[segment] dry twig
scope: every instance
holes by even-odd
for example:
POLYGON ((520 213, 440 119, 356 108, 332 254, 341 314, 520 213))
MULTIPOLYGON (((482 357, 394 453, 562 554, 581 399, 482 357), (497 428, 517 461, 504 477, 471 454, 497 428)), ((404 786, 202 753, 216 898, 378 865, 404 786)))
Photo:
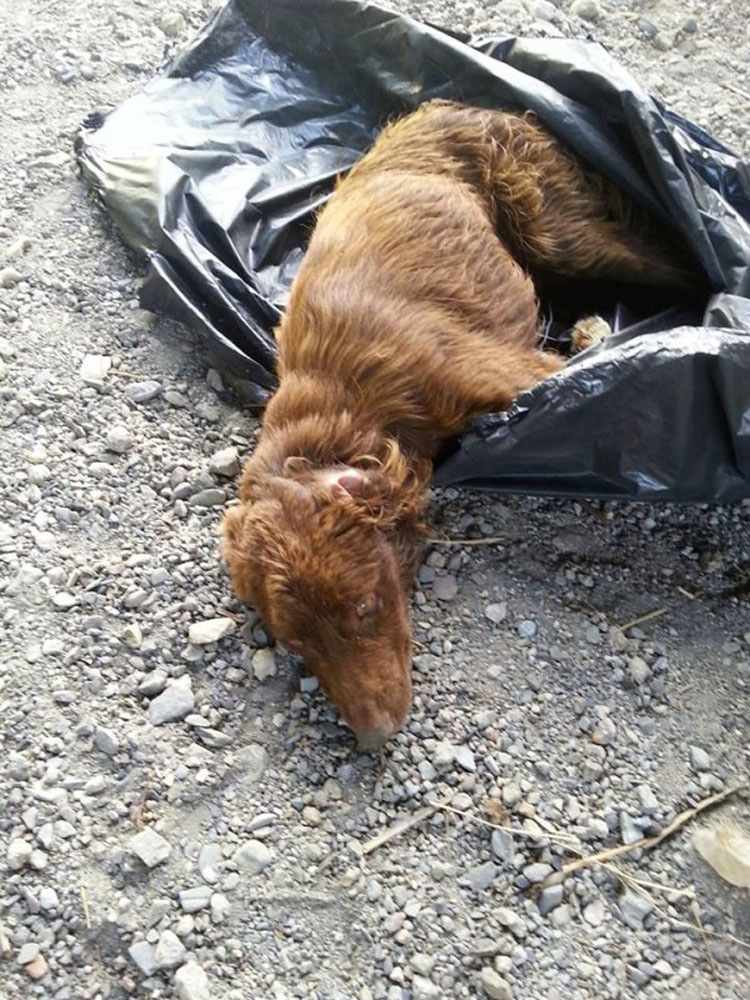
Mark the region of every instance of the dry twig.
POLYGON ((427 819, 435 813, 445 809, 455 796, 455 792, 442 800, 419 809, 409 817, 399 821, 384 831, 367 841, 362 847, 362 855, 366 856, 398 836, 427 819))
POLYGON ((486 820, 464 811, 452 807, 444 803, 441 808, 448 813, 452 813, 465 819, 470 823, 475 823, 493 829, 499 830, 514 835, 536 840, 543 840, 547 839, 555 841, 563 845, 577 844, 578 840, 574 835, 552 830, 545 830, 538 834, 520 827, 513 827, 486 820))
POLYGON ((83 884, 80 884, 79 887, 85 923, 87 929, 91 929, 90 913, 85 889, 83 884))
POLYGON ((144 818, 144 814, 148 793, 150 789, 150 785, 151 771, 149 770, 145 776, 144 785, 134 816, 134 826, 139 830, 143 828, 145 824, 144 818))
POLYGON ((460 539, 447 539, 431 538, 427 539, 427 544, 439 546, 474 546, 493 545, 506 543, 509 539, 505 536, 493 536, 489 537, 460 539))
POLYGON ((734 84, 726 81, 720 81, 720 85, 748 101, 750 101, 750 92, 746 91, 734 84))
POLYGON ((662 607, 640 616, 618 627, 621 632, 625 632, 631 628, 659 617, 666 613, 668 609, 666 607, 662 607))
POLYGON ((562 875, 566 876, 589 865, 602 863, 638 850, 650 850, 674 834, 682 827, 703 812, 721 803, 749 787, 746 783, 741 783, 705 799, 700 802, 695 806, 683 811, 658 834, 651 837, 641 839, 631 844, 625 844, 591 855, 583 856, 564 865, 561 870, 562 875))

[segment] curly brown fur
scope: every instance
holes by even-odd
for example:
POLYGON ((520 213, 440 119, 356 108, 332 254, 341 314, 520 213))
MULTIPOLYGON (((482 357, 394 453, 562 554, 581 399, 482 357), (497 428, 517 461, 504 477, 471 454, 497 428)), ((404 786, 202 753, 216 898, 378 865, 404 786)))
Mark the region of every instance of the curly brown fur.
POLYGON ((238 505, 225 518, 223 547, 236 594, 256 607, 277 638, 304 658, 365 746, 377 746, 403 724, 411 696, 408 601, 419 552, 432 457, 443 440, 457 433, 474 414, 507 408, 517 395, 562 368, 563 359, 537 350, 540 328, 534 278, 557 274, 679 286, 690 278, 676 243, 608 182, 588 172, 531 118, 434 101, 385 129, 374 146, 342 182, 319 217, 278 333, 280 387, 266 410, 260 442, 243 473, 238 505))

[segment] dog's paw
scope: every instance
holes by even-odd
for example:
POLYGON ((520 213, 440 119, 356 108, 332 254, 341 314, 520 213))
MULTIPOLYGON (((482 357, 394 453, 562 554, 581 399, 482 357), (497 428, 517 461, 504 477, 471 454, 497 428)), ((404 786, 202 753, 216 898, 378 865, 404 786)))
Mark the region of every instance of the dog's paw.
POLYGON ((575 355, 604 340, 610 335, 612 331, 610 326, 605 320, 598 316, 589 316, 581 319, 575 324, 571 332, 571 346, 570 351, 571 355, 575 355))

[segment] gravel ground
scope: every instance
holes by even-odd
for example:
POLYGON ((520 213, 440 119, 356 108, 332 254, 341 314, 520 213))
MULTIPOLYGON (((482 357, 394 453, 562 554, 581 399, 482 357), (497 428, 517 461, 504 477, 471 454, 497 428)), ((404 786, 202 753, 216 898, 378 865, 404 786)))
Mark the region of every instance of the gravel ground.
MULTIPOLYGON (((92 108, 118 102, 142 86, 168 51, 204 23, 209 4, 136 0, 19 0, 6 4, 0 55, 3 203, 0 213, 0 714, 0 868, 0 997, 100 998, 428 1000, 451 997, 581 1000, 622 997, 741 1000, 750 990, 750 914, 749 894, 720 880, 692 848, 692 829, 619 863, 628 875, 671 886, 648 899, 625 890, 600 866, 561 880, 567 841, 593 852, 657 831, 679 811, 748 774, 750 502, 720 509, 504 499, 445 490, 434 497, 435 532, 443 537, 501 537, 494 545, 429 550, 415 597, 416 695, 410 723, 380 760, 358 754, 331 707, 288 655, 272 648, 260 623, 232 600, 217 553, 216 526, 256 431, 183 329, 137 310, 140 264, 126 251, 76 175, 70 149, 79 122, 92 108), (362 847, 394 822, 452 793, 452 806, 369 853, 362 847), (624 631, 618 627, 655 609, 664 612, 624 631)), ((486 3, 395 3, 397 7, 453 27, 598 38, 673 108, 694 118, 735 149, 750 150, 748 9, 737 0, 682 4, 668 0, 514 0, 486 3)), ((750 808, 736 797, 722 809, 747 825, 750 808)))

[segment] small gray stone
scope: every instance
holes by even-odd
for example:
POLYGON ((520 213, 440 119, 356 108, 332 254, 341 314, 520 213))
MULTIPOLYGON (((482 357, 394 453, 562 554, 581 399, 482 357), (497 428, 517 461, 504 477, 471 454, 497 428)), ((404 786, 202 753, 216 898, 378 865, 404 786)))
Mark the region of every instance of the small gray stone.
POLYGON ((148 598, 148 592, 142 588, 137 587, 128 592, 123 599, 123 605, 130 610, 141 606, 148 598))
POLYGON ((471 749, 467 745, 462 745, 455 748, 455 762, 464 770, 470 772, 476 771, 475 757, 471 749))
POLYGON ((156 669, 145 675, 138 686, 138 691, 141 695, 151 698, 159 694, 166 688, 167 676, 163 671, 156 669))
POLYGON ((591 927, 597 927, 601 925, 605 918, 605 909, 603 901, 597 898, 586 906, 583 910, 583 918, 591 927))
POLYGON ((276 675, 277 668, 274 651, 269 647, 265 647, 257 650, 253 655, 252 660, 252 667, 254 675, 261 682, 268 678, 276 675))
POLYGON ((447 741, 439 741, 436 745, 432 757, 432 762, 437 771, 442 771, 451 767, 455 761, 456 757, 456 749, 453 744, 447 741))
POLYGON ((268 754, 264 747, 258 744, 250 743, 238 753, 238 766, 242 772, 244 781, 256 782, 261 778, 268 764, 268 754))
POLYGON ((319 682, 316 676, 309 676, 300 678, 299 688, 301 693, 306 694, 311 694, 319 688, 319 682))
POLYGON ((473 867, 466 872, 466 876, 472 889, 477 892, 489 889, 492 885, 497 874, 497 869, 494 863, 489 861, 477 866, 473 867))
POLYGON ((29 842, 21 838, 14 838, 8 845, 6 857, 8 865, 11 870, 18 871, 30 862, 33 849, 29 842))
POLYGON ((413 1000, 440 1000, 443 996, 443 990, 426 977, 417 974, 412 977, 412 994, 413 1000))
POLYGON ((177 12, 167 12, 160 17, 158 23, 160 28, 167 37, 174 39, 180 36, 186 30, 186 22, 183 16, 177 12))
POLYGON ((157 898, 151 904, 145 918, 146 927, 151 928, 158 924, 166 914, 170 912, 171 906, 170 900, 165 898, 157 898))
POLYGON ((550 913, 549 918, 550 923, 557 929, 561 929, 569 924, 571 920, 571 910, 569 904, 563 903, 550 913))
POLYGON ((620 829, 622 842, 627 845, 635 843, 643 837, 642 831, 635 823, 632 817, 627 813, 623 811, 620 815, 620 829))
POLYGON ((707 752, 701 748, 696 746, 690 746, 689 750, 691 767, 696 771, 709 771, 711 767, 711 759, 707 752))
POLYGON ((603 756, 600 760, 593 752, 599 749, 602 754, 605 752, 598 747, 592 746, 587 749, 586 755, 581 762, 580 769, 583 782, 592 782, 597 780, 603 773, 603 756))
POLYGON ((446 601, 450 601, 454 599, 458 592, 458 584, 455 577, 451 575, 445 575, 437 577, 434 581, 432 589, 433 596, 439 600, 446 601))
POLYGON ((653 910, 653 904, 640 895, 635 893, 628 889, 621 894, 618 901, 622 917, 626 924, 632 929, 637 930, 641 928, 645 919, 653 910))
POLYGON ((637 792, 643 812, 651 816, 659 812, 659 803, 654 793, 648 784, 642 784, 637 787, 637 792))
POLYGON ((186 950, 184 945, 173 931, 166 929, 161 934, 154 950, 154 959, 158 969, 171 969, 180 966, 186 957, 186 950))
POLYGON ((231 910, 231 906, 226 896, 220 893, 213 893, 210 900, 210 910, 212 923, 219 924, 224 922, 231 910))
POLYGON ((510 863, 515 855, 515 846, 513 838, 508 831, 495 829, 492 831, 491 842, 492 852, 497 859, 505 863, 510 863))
POLYGON ((152 975, 159 967, 156 960, 154 952, 154 946, 145 940, 134 943, 128 950, 128 954, 134 963, 147 978, 152 975))
POLYGON ((126 625, 121 634, 121 640, 128 648, 136 650, 142 646, 143 636, 140 626, 136 623, 131 623, 126 625))
POLYGON ((152 868, 166 860, 170 856, 172 849, 168 841, 151 827, 147 827, 128 840, 127 846, 129 850, 137 855, 148 868, 152 868))
POLYGON ((9 266, 0 269, 0 288, 7 289, 13 287, 17 284, 22 281, 23 276, 16 268, 9 266))
POLYGON ((493 914, 495 918, 502 926, 507 928, 519 940, 524 938, 527 933, 527 928, 525 922, 513 908, 505 906, 501 906, 493 910, 493 914))
POLYGON ((546 880, 553 870, 551 865, 539 861, 523 867, 523 875, 531 884, 539 884, 546 880))
POLYGON ((93 741, 94 747, 106 756, 113 756, 119 752, 119 742, 115 733, 110 729, 103 727, 97 727, 94 734, 93 741))
POLYGON ((591 738, 593 743, 600 746, 604 746, 611 745, 615 739, 617 730, 615 724, 608 715, 602 715, 599 719, 592 733, 591 738))
POLYGON ((416 952, 409 960, 409 965, 418 975, 428 977, 431 973, 435 964, 435 959, 432 955, 422 952, 416 952))
POLYGON ((561 883, 543 888, 539 896, 538 904, 541 915, 545 916, 561 904, 563 897, 563 887, 561 883))
POLYGON ((535 621, 528 619, 520 621, 517 629, 519 637, 523 639, 529 639, 536 635, 537 631, 537 625, 535 621))
POLYGON ((228 617, 223 616, 192 623, 189 627, 188 637, 191 644, 196 645, 202 645, 217 642, 234 632, 237 627, 236 622, 228 617))
POLYGON ((59 898, 55 889, 46 885, 39 891, 39 903, 42 910, 47 911, 56 909, 59 905, 59 898))
POLYGON ((574 0, 570 7, 570 13, 584 20, 595 22, 599 20, 601 16, 601 7, 597 0, 574 0))
POLYGON ((63 840, 69 839, 74 836, 76 832, 75 827, 69 822, 65 820, 59 820, 54 823, 54 832, 57 837, 63 840))
POLYGON ((207 975, 200 965, 191 961, 179 968, 175 974, 174 981, 176 992, 179 1000, 212 1000, 207 975))
POLYGON ((673 48, 676 42, 677 35, 676 31, 660 30, 653 39, 653 44, 656 49, 662 52, 666 52, 673 48))
POLYGON ((17 963, 20 965, 26 965, 34 961, 40 953, 40 949, 38 944, 33 942, 26 942, 21 948, 17 957, 17 963))
POLYGON ((512 996, 512 991, 510 986, 507 981, 500 976, 493 968, 487 966, 482 969, 480 973, 480 984, 486 995, 493 1000, 511 1000, 512 996))
POLYGON ((418 764, 418 771, 423 782, 434 781, 438 774, 433 765, 430 761, 425 759, 418 764))
POLYGON ((208 907, 211 899, 212 891, 211 886, 199 886, 180 891, 179 896, 181 909, 186 913, 192 913, 208 907))
POLYGON ((224 490, 219 488, 208 488, 199 491, 191 495, 187 503, 191 506, 210 507, 222 506, 226 500, 226 495, 224 490))
POLYGON ((240 468, 239 454, 236 447, 230 446, 214 453, 209 462, 209 471, 213 474, 222 476, 226 478, 231 478, 239 474, 240 468))
POLYGON ((650 667, 645 660, 638 656, 634 656, 629 660, 628 667, 628 675, 630 680, 633 685, 642 685, 647 681, 651 673, 650 667))
POLYGON ((211 728, 203 728, 198 731, 198 737, 201 743, 212 749, 220 749, 230 745, 232 741, 231 737, 224 732, 211 728))
POLYGON ((499 602, 488 605, 485 609, 484 613, 486 618, 494 624, 498 624, 505 620, 507 616, 507 602, 499 602))
POLYGON ((595 817, 589 820, 586 828, 585 839, 590 840, 603 840, 607 838, 609 834, 609 828, 606 822, 599 818, 595 817))
POLYGON ((235 866, 241 870, 253 875, 257 874, 264 870, 273 860, 273 852, 266 844, 256 839, 251 839, 242 845, 234 852, 232 859, 235 866))
POLYGON ((132 446, 132 436, 128 428, 123 424, 114 424, 107 432, 105 440, 105 446, 108 451, 121 455, 129 451, 132 446))
POLYGON ((585 631, 585 637, 588 642, 592 644, 599 644, 602 640, 602 634, 597 626, 589 626, 585 631))
POLYGON ((191 687, 178 684, 173 684, 168 687, 162 693, 152 700, 149 706, 149 721, 156 726, 181 719, 194 710, 195 698, 191 687))
POLYGON ((29 482, 37 486, 43 485, 46 481, 50 479, 52 475, 52 471, 48 466, 43 463, 37 463, 29 466, 27 476, 29 482))
POLYGON ((522 798, 522 792, 520 786, 514 782, 507 782, 502 789, 502 800, 505 805, 511 807, 517 804, 522 798))
POLYGON ((159 382, 152 380, 138 382, 133 382, 126 386, 125 393, 131 401, 137 404, 142 404, 152 400, 162 393, 163 387, 159 382))

